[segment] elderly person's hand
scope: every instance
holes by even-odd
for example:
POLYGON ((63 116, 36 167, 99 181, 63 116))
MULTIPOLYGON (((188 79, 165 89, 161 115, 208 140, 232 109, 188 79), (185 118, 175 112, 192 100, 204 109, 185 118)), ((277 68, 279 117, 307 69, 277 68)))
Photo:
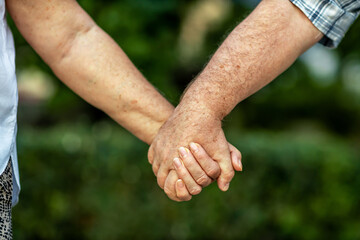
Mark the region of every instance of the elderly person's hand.
MULTIPOLYGON (((182 179, 185 182, 191 196, 197 194, 201 191, 201 186, 205 186, 211 182, 211 179, 217 179, 218 187, 225 192, 229 187, 230 182, 234 175, 229 146, 221 127, 221 121, 210 114, 204 109, 200 111, 188 105, 184 105, 180 104, 175 110, 173 114, 161 128, 150 147, 148 155, 149 161, 153 166, 153 170, 157 178, 159 186, 165 190, 168 196, 173 199, 176 195, 173 187, 164 189, 166 180, 170 173, 169 180, 172 183, 175 178, 174 164, 178 163, 180 159, 175 159, 180 155, 184 164, 189 171, 194 173, 193 178, 194 182, 191 183, 190 178, 182 179), (189 158, 191 151, 179 147, 188 146, 191 143, 197 143, 201 145, 207 153, 208 157, 215 161, 209 162, 207 166, 202 166, 201 170, 195 166, 192 170, 189 158), (220 166, 220 172, 219 170, 217 164, 220 166)), ((233 155, 235 162, 240 163, 240 153, 233 155)), ((184 172, 181 170, 182 176, 185 176, 184 172)), ((170 182, 167 186, 171 186, 170 182)))
MULTIPOLYGON (((190 143, 190 150, 186 148, 184 154, 180 154, 181 158, 174 158, 174 166, 175 170, 171 170, 165 182, 164 189, 165 193, 169 196, 170 199, 177 201, 188 201, 192 198, 192 194, 190 194, 190 189, 200 189, 210 184, 216 178, 211 178, 207 175, 213 172, 216 177, 220 174, 220 169, 216 161, 210 158, 202 147, 196 143, 190 143)), ((229 146, 233 168, 238 171, 242 171, 241 154, 235 147, 229 144, 229 146)))

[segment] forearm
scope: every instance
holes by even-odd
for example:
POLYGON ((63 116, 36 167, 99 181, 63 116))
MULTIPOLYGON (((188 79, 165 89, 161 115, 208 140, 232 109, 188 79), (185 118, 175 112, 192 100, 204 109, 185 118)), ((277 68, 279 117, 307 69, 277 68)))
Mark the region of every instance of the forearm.
POLYGON ((173 108, 142 75, 132 63, 116 43, 99 28, 96 26, 89 31, 74 42, 71 49, 67 55, 62 61, 51 66, 57 76, 73 90, 91 104, 97 107, 105 112, 116 121, 138 137, 148 143, 151 143, 161 125, 165 122, 172 113, 173 108))
POLYGON ((322 35, 312 24, 305 15, 287 0, 264 0, 242 23, 235 28, 216 52, 204 70, 192 84, 184 95, 180 107, 186 106, 208 112, 221 120, 225 116, 241 101, 257 91, 270 82, 289 67, 296 59, 302 53, 322 38, 322 35))
POLYGON ((61 80, 75 92, 91 104, 107 113, 111 117, 143 141, 151 143, 158 130, 161 126, 173 112, 173 108, 140 73, 117 44, 93 22, 91 18, 77 5, 76 1, 62 0, 50 2, 41 0, 24 3, 18 0, 9 0, 8 7, 13 18, 20 31, 28 41, 61 80))

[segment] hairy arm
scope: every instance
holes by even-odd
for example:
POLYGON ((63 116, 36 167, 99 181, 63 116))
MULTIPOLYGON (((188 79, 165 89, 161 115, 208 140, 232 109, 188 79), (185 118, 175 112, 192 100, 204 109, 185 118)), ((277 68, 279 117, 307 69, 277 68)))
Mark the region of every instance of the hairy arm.
POLYGON ((322 33, 316 28, 312 24, 304 14, 288 0, 264 0, 259 5, 244 21, 235 28, 216 52, 204 70, 188 89, 184 96, 180 107, 198 106, 202 109, 209 112, 218 118, 223 119, 238 103, 257 91, 270 82, 289 67, 301 54, 321 39, 322 33))
POLYGON ((120 124, 146 143, 150 144, 160 127, 173 112, 173 108, 140 73, 121 49, 104 31, 99 28, 83 9, 79 6, 75 0, 38 0, 34 1, 16 0, 6 0, 7 8, 19 30, 33 48, 51 68, 60 80, 89 103, 102 110, 120 124))
POLYGON ((197 142, 203 147, 210 157, 219 163, 221 171, 218 181, 219 188, 224 191, 229 188, 229 184, 234 175, 228 148, 224 134, 221 128, 221 121, 239 102, 254 93, 274 79, 291 65, 299 55, 321 39, 322 35, 312 24, 305 15, 287 0, 263 0, 251 14, 240 24, 235 28, 219 48, 203 71, 188 88, 181 101, 168 121, 163 125, 151 146, 149 152, 149 160, 154 163, 153 167, 157 172, 158 182, 169 194, 172 189, 166 189, 167 178, 174 178, 168 176, 171 166, 172 158, 176 157, 176 150, 180 145, 185 146, 191 142, 197 142))

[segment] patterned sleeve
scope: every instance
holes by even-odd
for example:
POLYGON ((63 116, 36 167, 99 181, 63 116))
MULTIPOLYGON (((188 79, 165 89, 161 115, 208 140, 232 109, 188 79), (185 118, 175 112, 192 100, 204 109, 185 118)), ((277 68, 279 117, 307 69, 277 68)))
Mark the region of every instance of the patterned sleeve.
POLYGON ((325 36, 318 42, 328 47, 334 48, 338 46, 342 39, 349 28, 359 15, 360 11, 360 0, 290 0, 293 4, 299 8, 309 19, 314 25, 317 29, 318 28, 325 36))

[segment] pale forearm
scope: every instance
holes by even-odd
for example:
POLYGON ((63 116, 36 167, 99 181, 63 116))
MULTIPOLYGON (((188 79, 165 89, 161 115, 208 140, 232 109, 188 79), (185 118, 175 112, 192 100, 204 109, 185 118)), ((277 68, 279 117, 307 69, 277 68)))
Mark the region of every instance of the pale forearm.
POLYGON ((193 107, 211 111, 210 113, 221 119, 225 116, 242 100, 254 93, 274 79, 291 65, 298 56, 322 38, 322 35, 300 11, 287 0, 264 0, 240 25, 236 27, 220 47, 210 61, 204 70, 192 84, 184 95, 181 106, 191 105, 193 107))
POLYGON ((166 101, 135 67, 121 49, 106 33, 102 31, 74 0, 58 0, 54 1, 40 0, 34 1, 8 0, 7 3, 9 11, 21 33, 61 80, 75 92, 91 104, 107 113, 111 117, 145 142, 151 143, 158 130, 171 114, 174 107, 166 101))
POLYGON ((63 58, 61 62, 53 64, 52 68, 57 76, 73 90, 91 104, 97 107, 105 112, 116 121, 145 142, 150 143, 161 126, 168 118, 172 114, 173 108, 141 74, 115 42, 99 28, 95 27, 74 41, 73 45, 67 56, 63 58))

